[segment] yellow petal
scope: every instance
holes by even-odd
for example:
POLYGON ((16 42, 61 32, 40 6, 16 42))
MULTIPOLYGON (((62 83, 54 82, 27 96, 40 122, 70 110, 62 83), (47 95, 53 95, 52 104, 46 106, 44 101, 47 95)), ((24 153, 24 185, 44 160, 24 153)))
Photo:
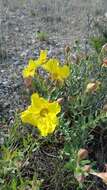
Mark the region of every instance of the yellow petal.
POLYGON ((47 103, 47 100, 43 99, 45 98, 39 97, 40 96, 36 93, 35 93, 33 94, 32 94, 31 98, 31 102, 32 108, 39 109, 39 110, 45 107, 47 103))
POLYGON ((53 133, 58 123, 58 118, 54 116, 55 117, 51 117, 49 114, 47 117, 43 119, 39 119, 37 125, 37 126, 40 131, 42 136, 46 136, 51 133, 53 133))
POLYGON ((59 61, 56 59, 51 59, 42 67, 45 69, 49 72, 53 72, 56 71, 57 66, 59 65, 59 61))
POLYGON ((28 64, 28 68, 34 69, 35 68, 35 64, 34 60, 30 59, 28 64))
POLYGON ((59 65, 59 61, 56 59, 51 59, 42 67, 45 69, 52 75, 52 79, 55 80, 61 80, 62 81, 69 76, 70 72, 69 67, 67 65, 61 66, 59 65))
POLYGON ((36 126, 37 122, 37 118, 33 116, 35 115, 34 114, 28 110, 27 110, 21 113, 21 119, 23 123, 27 123, 32 125, 35 126, 36 126))
POLYGON ((47 52, 48 54, 47 50, 42 50, 41 49, 40 54, 39 60, 41 64, 45 63, 47 59, 47 52))
POLYGON ((69 67, 65 65, 60 69, 60 71, 62 78, 67 78, 69 76, 70 72, 69 67))
POLYGON ((37 68, 37 65, 35 63, 32 59, 30 59, 28 64, 24 69, 22 72, 23 76, 23 78, 34 77, 36 68, 37 68))
POLYGON ((30 70, 27 68, 25 68, 22 73, 23 77, 23 78, 34 77, 35 73, 35 70, 30 70))
POLYGON ((49 111, 50 112, 56 114, 58 114, 61 110, 61 106, 56 102, 52 102, 54 103, 50 103, 48 107, 49 111))

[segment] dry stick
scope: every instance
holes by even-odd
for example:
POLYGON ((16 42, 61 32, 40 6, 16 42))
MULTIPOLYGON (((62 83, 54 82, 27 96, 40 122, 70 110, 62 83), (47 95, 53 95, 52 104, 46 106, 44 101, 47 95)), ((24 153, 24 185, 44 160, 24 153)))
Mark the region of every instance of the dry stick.
POLYGON ((57 158, 57 156, 51 154, 46 152, 47 151, 42 150, 43 153, 48 156, 53 158, 57 158))

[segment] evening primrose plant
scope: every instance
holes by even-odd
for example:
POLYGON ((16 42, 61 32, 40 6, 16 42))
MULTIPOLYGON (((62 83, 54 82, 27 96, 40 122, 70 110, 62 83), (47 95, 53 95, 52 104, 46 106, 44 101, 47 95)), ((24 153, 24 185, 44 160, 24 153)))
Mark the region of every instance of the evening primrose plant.
MULTIPOLYGON (((40 132, 40 137, 47 138, 48 143, 51 142, 55 145, 55 135, 59 132, 58 138, 58 142, 62 141, 62 149, 58 151, 61 152, 59 156, 61 162, 63 162, 63 166, 60 167, 64 169, 61 173, 66 172, 66 169, 71 172, 70 181, 74 181, 75 186, 74 189, 85 189, 84 184, 85 178, 90 174, 86 169, 86 164, 92 166, 92 162, 90 162, 89 157, 85 158, 83 156, 81 160, 78 160, 78 155, 81 149, 83 150, 93 138, 92 137, 91 131, 95 130, 98 125, 102 126, 102 124, 106 122, 107 113, 103 111, 102 108, 105 103, 106 99, 107 86, 106 85, 107 80, 105 67, 102 67, 102 64, 97 55, 92 54, 87 60, 82 59, 76 64, 72 64, 69 67, 66 65, 61 66, 59 60, 54 58, 50 59, 48 58, 44 64, 41 64, 41 68, 45 70, 47 74, 46 82, 47 94, 41 90, 40 95, 36 94, 35 95, 38 99, 38 101, 34 99, 35 105, 31 101, 31 105, 26 111, 22 112, 22 122, 30 124, 36 127, 40 132), (58 101, 59 97, 63 99, 61 105, 61 107, 58 101)), ((44 77, 41 77, 41 82, 45 83, 44 82, 44 77)), ((69 189, 69 185, 65 189, 69 189)), ((65 188, 62 186, 61 190, 65 188)), ((62 185, 61 181, 59 185, 62 185)), ((35 90, 36 92, 36 85, 35 90)), ((88 147, 87 150, 88 153, 88 147)))
MULTIPOLYGON (((87 190, 91 185, 93 189, 96 189, 97 183, 94 178, 90 180, 90 174, 95 174, 94 168, 97 166, 97 162, 101 164, 101 160, 95 156, 97 144, 100 148, 100 141, 94 135, 94 133, 100 136, 99 126, 102 131, 104 136, 107 130, 106 126, 107 122, 107 69, 106 56, 100 55, 93 53, 86 58, 78 60, 78 64, 68 59, 66 54, 64 62, 68 64, 61 63, 57 58, 49 58, 47 50, 41 50, 38 58, 34 60, 30 59, 27 65, 22 72, 25 84, 25 88, 27 87, 25 99, 26 99, 26 108, 18 112, 18 114, 10 128, 11 133, 5 140, 5 145, 2 149, 2 157, 0 163, 1 167, 0 188, 4 190, 24 190, 29 189, 34 190, 38 189, 64 190, 72 189, 77 190, 87 190), (90 156, 90 152, 92 152, 91 158, 90 156)), ((102 163, 107 162, 106 158, 103 154, 102 159, 102 163)), ((70 55, 70 48, 68 57, 70 55)), ((104 152, 106 154, 105 149, 104 152)))

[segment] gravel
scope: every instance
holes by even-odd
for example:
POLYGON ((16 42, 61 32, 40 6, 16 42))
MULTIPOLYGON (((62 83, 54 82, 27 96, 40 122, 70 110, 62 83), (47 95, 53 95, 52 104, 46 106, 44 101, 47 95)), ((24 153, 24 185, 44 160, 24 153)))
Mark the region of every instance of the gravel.
POLYGON ((75 40, 79 39, 82 42, 86 40, 93 30, 91 24, 96 11, 100 14, 105 14, 104 6, 100 0, 97 1, 97 5, 93 0, 90 4, 88 0, 80 0, 80 4, 78 4, 78 0, 66 1, 60 1, 56 0, 56 4, 51 1, 47 0, 45 2, 41 0, 35 4, 33 0, 27 1, 6 0, 0 2, 0 27, 1 25, 0 32, 0 117, 1 123, 4 117, 9 121, 16 111, 23 109, 24 105, 23 91, 25 90, 21 73, 29 58, 34 58, 38 57, 40 49, 44 49, 49 48, 49 56, 57 55, 62 61, 64 60, 63 49, 66 44, 73 46, 75 40), (36 32, 38 29, 47 33, 49 37, 47 42, 40 42, 36 37, 36 32))

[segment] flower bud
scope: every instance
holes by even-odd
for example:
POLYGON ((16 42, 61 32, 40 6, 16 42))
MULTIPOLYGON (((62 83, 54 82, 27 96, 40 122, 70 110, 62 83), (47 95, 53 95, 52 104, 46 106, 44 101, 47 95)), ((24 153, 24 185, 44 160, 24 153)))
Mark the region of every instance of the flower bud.
POLYGON ((67 44, 65 47, 65 53, 69 53, 71 49, 70 48, 67 44))
POLYGON ((87 85, 86 92, 88 92, 95 91, 96 87, 96 84, 94 83, 90 83, 87 85))
POLYGON ((103 51, 107 51, 107 43, 106 43, 102 46, 101 53, 103 51))
POLYGON ((32 77, 29 77, 24 79, 24 83, 26 87, 26 88, 30 88, 32 85, 32 77))
POLYGON ((106 103, 103 107, 103 111, 106 112, 107 112, 107 105, 106 103))
POLYGON ((91 92, 95 92, 99 87, 101 83, 102 82, 97 81, 95 82, 91 82, 87 84, 86 91, 85 90, 86 93, 91 92))
POLYGON ((76 179, 79 183, 83 183, 85 179, 84 175, 81 174, 79 175, 76 174, 74 175, 76 179))
POLYGON ((88 154, 88 151, 85 149, 80 149, 78 152, 78 158, 77 156, 78 160, 79 161, 87 158, 88 154))
POLYGON ((83 167, 83 171, 89 173, 91 169, 91 165, 86 165, 83 167))
POLYGON ((105 170, 107 173, 107 164, 103 165, 105 166, 105 170))
POLYGON ((63 98, 58 98, 57 101, 60 105, 63 101, 63 98))
POLYGON ((102 67, 107 67, 107 58, 104 58, 103 61, 102 67))

